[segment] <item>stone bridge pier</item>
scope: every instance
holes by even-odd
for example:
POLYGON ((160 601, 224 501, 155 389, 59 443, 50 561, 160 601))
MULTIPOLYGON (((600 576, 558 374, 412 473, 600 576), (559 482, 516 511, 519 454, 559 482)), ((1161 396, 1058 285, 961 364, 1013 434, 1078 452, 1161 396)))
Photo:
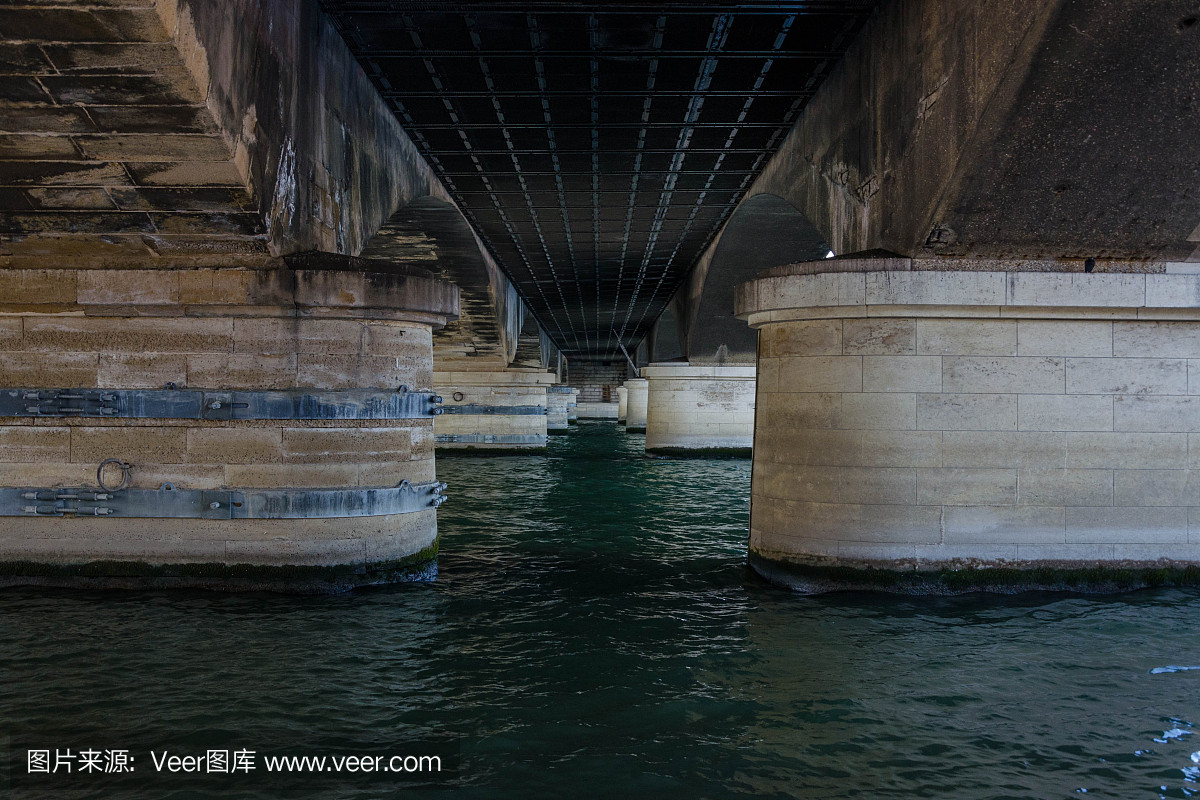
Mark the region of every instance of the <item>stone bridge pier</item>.
POLYGON ((1026 2, 996 5, 909 0, 880 6, 749 191, 744 207, 765 196, 787 201, 840 255, 766 269, 740 286, 733 307, 758 335, 750 562, 766 578, 800 589, 876 588, 920 592, 1029 588, 1111 589, 1190 579, 1200 561, 1198 473, 1200 301, 1198 143, 1183 131, 1200 120, 1192 79, 1200 65, 1193 8, 1183 3, 1026 2), (929 60, 897 61, 898 54, 925 54, 929 60), (1172 123, 1155 122, 1168 107, 1172 123))
POLYGON ((324 591, 431 574, 438 549, 436 509, 444 497, 434 469, 434 420, 441 403, 434 388, 433 331, 459 315, 459 289, 436 275, 428 258, 355 258, 393 209, 445 204, 445 192, 319 8, 312 4, 164 0, 157 3, 70 3, 6 8, 0 16, 6 69, 0 96, 0 419, 0 582, 274 588, 324 591))

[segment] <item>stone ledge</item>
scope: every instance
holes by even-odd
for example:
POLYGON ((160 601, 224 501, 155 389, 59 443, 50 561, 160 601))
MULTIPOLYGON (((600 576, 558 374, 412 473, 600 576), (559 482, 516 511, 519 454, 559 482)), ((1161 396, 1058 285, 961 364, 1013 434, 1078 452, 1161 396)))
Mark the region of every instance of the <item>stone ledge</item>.
POLYGON ((1146 274, 1005 272, 879 271, 871 272, 832 272, 763 277, 736 287, 736 315, 756 327, 772 321, 837 317, 896 316, 1044 317, 1116 319, 1200 319, 1200 274, 1146 274))

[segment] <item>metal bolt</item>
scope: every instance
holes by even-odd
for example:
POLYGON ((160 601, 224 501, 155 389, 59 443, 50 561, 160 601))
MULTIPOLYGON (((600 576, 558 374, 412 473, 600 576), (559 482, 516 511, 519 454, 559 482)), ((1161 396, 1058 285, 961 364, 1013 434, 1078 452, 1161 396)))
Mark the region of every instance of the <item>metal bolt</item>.
POLYGON ((221 504, 218 502, 214 502, 210 503, 209 508, 215 510, 220 508, 221 504))

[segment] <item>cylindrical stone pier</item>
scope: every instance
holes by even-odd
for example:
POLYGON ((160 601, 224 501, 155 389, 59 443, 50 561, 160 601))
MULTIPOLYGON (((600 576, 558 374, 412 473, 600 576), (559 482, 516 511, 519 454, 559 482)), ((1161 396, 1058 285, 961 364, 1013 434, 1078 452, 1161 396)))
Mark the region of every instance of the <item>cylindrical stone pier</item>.
POLYGON ((0 340, 0 584, 26 583, 119 586, 188 586, 329 591, 429 574, 437 553, 431 329, 457 312, 457 288, 423 273, 214 269, 179 270, 14 270, 0 304, 0 340))
POLYGON ((869 586, 907 591, 949 591, 977 588, 1113 588, 1169 580, 1200 564, 1196 435, 1200 426, 1200 332, 1200 274, 896 271, 892 259, 884 271, 815 274, 820 264, 775 269, 738 289, 737 313, 759 331, 757 416, 755 429, 750 550, 751 565, 770 579, 805 590, 869 586))
POLYGON ((753 442, 754 422, 755 367, 751 365, 709 365, 672 362, 651 364, 641 370, 648 383, 646 422, 646 452, 664 455, 699 455, 750 456, 753 442))
POLYGON ((618 424, 625 424, 627 413, 628 390, 625 386, 617 387, 618 401, 618 424))
POLYGON ((568 404, 568 423, 577 423, 579 418, 579 401, 580 389, 571 387, 571 398, 568 404))
POLYGON ((569 428, 569 405, 573 396, 571 387, 563 386, 548 386, 547 390, 547 431, 551 434, 568 432, 569 428))
POLYGON ((642 433, 646 432, 648 393, 648 381, 643 378, 631 378, 624 383, 627 391, 626 428, 626 433, 642 433))
POLYGON ((517 368, 471 370, 468 365, 450 363, 435 365, 434 383, 444 403, 443 412, 435 421, 435 439, 437 448, 447 450, 474 450, 498 453, 513 452, 537 452, 545 449, 547 437, 547 388, 553 384, 554 374, 542 370, 517 368))

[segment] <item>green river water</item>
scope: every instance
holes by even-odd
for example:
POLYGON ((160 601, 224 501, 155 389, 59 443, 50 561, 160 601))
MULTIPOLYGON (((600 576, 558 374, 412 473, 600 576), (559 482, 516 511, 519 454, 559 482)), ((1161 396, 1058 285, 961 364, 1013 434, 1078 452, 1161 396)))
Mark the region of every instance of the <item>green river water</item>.
POLYGON ((437 469, 452 499, 439 510, 442 550, 438 580, 323 598, 171 591, 98 593, 16 588, 0 592, 0 798, 428 797, 869 798, 1178 798, 1200 791, 1200 592, 1169 589, 1100 597, 1045 594, 921 599, 856 593, 801 598, 763 583, 745 568, 750 461, 646 459, 640 436, 623 434, 611 423, 584 423, 553 439, 548 456, 440 458, 437 469), (438 755, 444 772, 267 772, 265 756, 438 755), (27 774, 29 750, 128 750, 133 772, 27 774), (158 771, 155 757, 205 755, 209 750, 254 751, 255 770, 232 773, 158 771))

